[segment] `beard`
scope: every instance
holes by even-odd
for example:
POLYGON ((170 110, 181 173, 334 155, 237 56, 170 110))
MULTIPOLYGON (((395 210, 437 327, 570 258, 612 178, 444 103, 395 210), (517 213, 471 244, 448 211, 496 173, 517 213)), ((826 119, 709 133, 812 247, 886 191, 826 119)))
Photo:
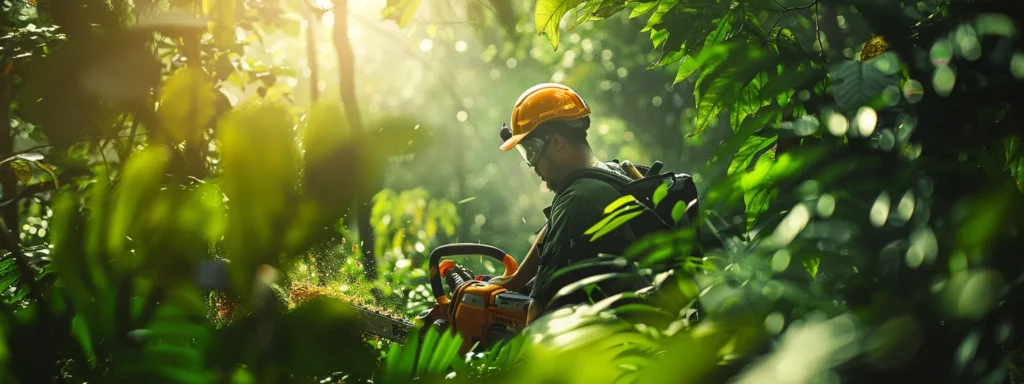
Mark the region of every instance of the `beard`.
POLYGON ((553 182, 545 182, 545 185, 548 190, 553 192, 557 190, 557 184, 553 182))

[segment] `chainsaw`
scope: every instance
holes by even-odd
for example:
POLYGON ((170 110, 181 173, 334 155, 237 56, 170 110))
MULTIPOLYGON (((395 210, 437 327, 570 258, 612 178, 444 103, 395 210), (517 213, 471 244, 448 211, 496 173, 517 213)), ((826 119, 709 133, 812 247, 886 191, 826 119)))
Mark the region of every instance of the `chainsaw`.
POLYGON ((352 304, 359 315, 357 326, 364 333, 402 343, 410 331, 420 324, 422 334, 432 327, 442 331, 450 329, 462 336, 461 355, 473 350, 478 351, 514 335, 526 326, 528 310, 533 298, 487 282, 494 276, 474 274, 451 259, 440 260, 447 256, 480 255, 493 257, 504 265, 504 276, 509 276, 517 270, 518 264, 510 255, 495 247, 488 245, 468 243, 456 243, 440 246, 432 251, 428 259, 430 285, 435 302, 433 307, 418 314, 413 321, 396 317, 382 312, 352 304), (449 293, 444 293, 444 285, 447 285, 449 293))

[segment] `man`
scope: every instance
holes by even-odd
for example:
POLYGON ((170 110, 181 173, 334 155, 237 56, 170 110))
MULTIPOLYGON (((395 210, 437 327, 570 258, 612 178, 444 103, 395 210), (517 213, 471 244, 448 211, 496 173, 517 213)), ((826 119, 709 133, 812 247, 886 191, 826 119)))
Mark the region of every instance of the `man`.
POLYGON ((530 295, 535 300, 530 309, 530 321, 554 308, 544 308, 562 286, 573 281, 552 282, 552 275, 559 269, 602 253, 619 255, 635 238, 628 226, 622 226, 593 242, 583 233, 603 218, 604 209, 621 196, 620 192, 607 182, 592 178, 575 178, 568 183, 562 183, 573 173, 589 167, 603 168, 621 176, 626 181, 631 180, 622 166, 615 162, 603 162, 595 157, 586 138, 590 122, 590 110, 585 101, 569 87, 560 84, 544 83, 530 88, 519 97, 513 108, 510 127, 502 127, 501 136, 503 142, 500 147, 504 152, 515 148, 555 195, 551 206, 543 210, 549 222, 540 232, 536 242, 516 273, 511 276, 494 278, 491 282, 502 285, 513 291, 523 292, 528 282, 533 278, 533 286, 530 295))

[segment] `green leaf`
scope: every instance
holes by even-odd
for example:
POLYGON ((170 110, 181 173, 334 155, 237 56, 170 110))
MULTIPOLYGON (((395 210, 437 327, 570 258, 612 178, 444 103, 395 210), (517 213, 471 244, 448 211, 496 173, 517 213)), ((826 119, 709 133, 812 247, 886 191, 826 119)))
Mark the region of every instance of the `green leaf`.
POLYGON ((6 290, 13 286, 21 277, 20 273, 11 273, 0 278, 0 289, 6 290))
POLYGON ((694 59, 690 56, 684 56, 682 60, 675 77, 673 81, 673 85, 685 80, 688 78, 700 68, 700 63, 694 59))
POLYGON ((436 328, 431 327, 423 339, 420 347, 420 351, 416 365, 416 376, 423 376, 429 374, 428 370, 430 366, 429 361, 432 354, 436 354, 439 350, 438 339, 440 335, 436 328))
POLYGON ((865 105, 880 95, 890 86, 898 86, 898 79, 885 73, 872 63, 873 60, 887 56, 880 56, 866 62, 860 62, 852 60, 848 60, 836 65, 832 66, 831 75, 833 82, 831 87, 832 93, 838 107, 845 111, 853 111, 865 105))
POLYGON ((52 181, 54 182, 55 188, 60 188, 60 183, 55 171, 54 167, 42 161, 35 161, 35 164, 41 169, 46 172, 50 175, 52 181))
POLYGON ((669 324, 675 320, 675 316, 660 308, 649 305, 637 303, 623 305, 612 310, 616 317, 626 319, 634 323, 641 323, 661 329, 667 328, 669 324))
POLYGON ((632 212, 623 214, 618 217, 603 228, 591 237, 590 241, 594 241, 619 227, 635 217, 643 213, 645 211, 642 209, 632 212))
POLYGON ((629 18, 631 19, 636 18, 651 11, 662 2, 659 0, 651 0, 644 2, 639 2, 631 11, 629 18))
MULTIPOLYGON (((721 51, 708 55, 713 57, 707 59, 707 64, 697 81, 694 93, 697 104, 697 118, 695 130, 688 136, 693 137, 703 132, 710 124, 725 108, 734 106, 745 86, 758 79, 758 75, 763 73, 767 68, 774 67, 776 58, 755 43, 745 42, 724 42, 703 50, 702 56, 709 51, 721 51)), ((757 109, 746 108, 741 111, 746 112, 757 109)), ((766 105, 766 103, 753 103, 755 104, 766 105)))
POLYGON ((761 156, 758 160, 754 169, 748 174, 744 175, 744 190, 743 194, 745 207, 746 227, 748 231, 752 229, 757 220, 768 208, 769 203, 772 197, 773 186, 766 177, 772 167, 772 163, 768 156, 761 156), (747 180, 760 180, 756 184, 747 180))
POLYGON ((214 42, 221 47, 227 47, 235 42, 236 11, 235 7, 238 2, 234 0, 208 0, 203 3, 206 9, 205 11, 212 21, 214 42))
POLYGON ((563 280, 577 280, 582 276, 616 272, 627 272, 629 268, 629 263, 626 259, 619 257, 614 257, 603 256, 589 259, 559 268, 550 276, 550 281, 563 280))
POLYGON ((733 131, 739 130, 747 116, 757 113, 762 107, 767 105, 771 102, 771 98, 763 98, 759 96, 759 90, 764 85, 767 80, 767 72, 761 72, 748 84, 744 86, 737 92, 738 96, 737 100, 731 108, 730 117, 730 125, 733 131))
POLYGON ((807 258, 802 261, 803 266, 813 279, 815 278, 818 272, 819 267, 820 263, 820 257, 814 257, 810 258, 807 258))
POLYGON ((726 174, 731 175, 737 172, 746 171, 750 166, 756 154, 775 143, 776 137, 769 138, 753 135, 751 135, 741 147, 732 160, 726 174))
POLYGON ((1024 148, 1023 141, 1020 136, 1013 136, 1003 140, 1004 146, 1004 155, 1005 161, 1004 170, 1008 170, 1010 175, 1016 182, 1018 189, 1022 192, 1024 192, 1024 170, 1024 148))
POLYGON ((782 109, 778 104, 772 103, 761 110, 751 119, 744 120, 740 129, 729 137, 724 144, 722 144, 712 157, 721 159, 728 158, 733 158, 739 149, 746 143, 748 138, 767 126, 772 120, 776 120, 781 117, 782 109))
POLYGON ((780 66, 778 73, 769 72, 767 83, 760 88, 759 93, 759 97, 765 100, 769 100, 783 93, 791 93, 796 89, 802 89, 823 79, 825 72, 819 67, 813 66, 808 62, 788 66, 784 65, 780 66))
POLYGON ((674 7, 675 7, 680 0, 659 0, 657 3, 657 10, 652 14, 647 23, 641 32, 647 32, 657 25, 662 22, 663 17, 674 7))
POLYGON ((713 80, 711 89, 700 97, 697 104, 697 116, 696 125, 692 133, 687 137, 693 137, 698 135, 708 128, 712 121, 724 111, 727 105, 729 98, 722 87, 731 87, 734 83, 726 77, 721 77, 713 80))
POLYGON ((535 14, 534 14, 537 33, 546 35, 551 44, 553 49, 557 50, 559 43, 559 25, 562 17, 572 9, 586 1, 584 0, 538 0, 535 7, 535 14))
MULTIPOLYGON (((664 29, 657 30, 651 30, 651 40, 654 48, 658 48, 668 38, 669 34, 668 30, 664 29)), ((665 49, 670 49, 666 45, 665 49)), ((661 61, 659 58, 659 62, 661 61)))
POLYGON ((604 281, 616 278, 628 277, 628 274, 619 272, 614 272, 612 273, 607 273, 590 276, 567 285, 563 286, 552 298, 549 302, 554 302, 561 298, 572 294, 588 286, 604 281))
POLYGON ((603 213, 607 214, 616 210, 628 203, 633 203, 638 201, 631 195, 624 195, 611 203, 605 208, 603 213))
POLYGON ((224 241, 227 257, 231 260, 230 267, 234 281, 241 292, 248 292, 253 278, 258 266, 265 263, 276 265, 283 247, 280 234, 288 230, 301 231, 297 234, 287 233, 286 243, 294 243, 307 227, 291 224, 296 211, 298 198, 296 189, 299 179, 293 117, 287 109, 276 103, 254 101, 231 110, 219 123, 217 130, 220 147, 220 166, 225 171, 219 176, 218 183, 231 205, 228 211, 228 227, 224 241))
POLYGON ((667 196, 668 192, 669 184, 672 182, 666 178, 662 183, 662 184, 657 187, 653 194, 652 200, 656 209, 660 202, 667 196))
POLYGON ((11 170, 15 175, 19 182, 27 185, 31 180, 32 176, 32 172, 30 163, 26 161, 21 159, 17 159, 12 161, 8 163, 11 170))
POLYGON ((609 214, 606 214, 604 218, 600 221, 589 228, 583 235, 591 234, 598 231, 608 225, 609 222, 622 215, 633 210, 642 209, 642 206, 638 203, 634 199, 633 204, 626 205, 621 207, 615 211, 609 214))
POLYGON ((575 23, 568 28, 568 30, 573 30, 585 21, 592 20, 602 20, 612 16, 626 7, 626 3, 618 0, 588 0, 586 6, 582 8, 578 11, 575 23))
POLYGON ((144 151, 134 154, 125 166, 118 187, 111 202, 112 208, 109 225, 106 229, 106 249, 111 251, 113 261, 121 268, 126 268, 132 265, 140 255, 129 251, 128 240, 132 230, 138 229, 136 223, 144 222, 145 217, 140 217, 146 210, 155 195, 159 193, 161 180, 165 169, 171 158, 170 150, 162 146, 150 146, 144 151))
MULTIPOLYGON (((15 263, 15 259, 13 257, 0 260, 0 276, 6 275, 12 271, 14 271, 16 267, 15 263)), ((1 290, 7 287, 0 287, 0 291, 1 290)))
POLYGON ((680 60, 684 59, 685 55, 682 50, 675 50, 664 54, 655 62, 650 64, 645 68, 650 69, 657 68, 680 62, 680 60))
POLYGON ((193 138, 205 129, 215 113, 216 96, 213 79, 201 68, 189 65, 179 70, 172 75, 163 86, 158 113, 162 127, 172 141, 176 143, 193 138))
POLYGON ((716 28, 708 35, 704 43, 705 48, 715 45, 724 41, 729 38, 734 27, 738 19, 736 16, 736 10, 731 10, 722 17, 722 18, 715 20, 716 24, 716 28))
POLYGON ((87 361, 90 365, 90 367, 95 367, 97 362, 95 358, 95 353, 93 349, 92 341, 88 326, 82 316, 78 314, 72 321, 72 333, 74 338, 78 341, 82 348, 87 361))
POLYGON ((686 213, 687 209, 687 204, 682 201, 678 201, 673 207, 671 214, 673 219, 673 223, 678 223, 686 213))
POLYGON ((377 360, 368 345, 362 342, 363 335, 354 330, 358 314, 350 305, 333 298, 320 297, 311 300, 282 315, 273 332, 273 344, 270 349, 272 353, 268 358, 277 369, 295 375, 321 375, 341 371, 352 375, 354 381, 364 382, 372 373, 377 360), (324 343, 325 339, 333 342, 324 343))
POLYGON ((391 20, 395 21, 399 28, 403 29, 407 27, 417 12, 421 2, 421 0, 388 0, 386 5, 382 10, 382 18, 386 20, 391 20))

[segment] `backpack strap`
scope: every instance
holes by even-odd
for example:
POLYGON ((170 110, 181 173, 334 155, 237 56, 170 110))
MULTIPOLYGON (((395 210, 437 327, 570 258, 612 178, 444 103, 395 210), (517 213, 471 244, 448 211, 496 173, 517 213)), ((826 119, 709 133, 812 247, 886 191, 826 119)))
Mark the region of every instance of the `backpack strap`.
POLYGON ((576 181, 582 178, 589 178, 596 179, 611 185, 622 194, 626 185, 633 181, 626 176, 604 169, 595 167, 586 167, 572 172, 565 177, 561 183, 564 187, 559 193, 563 192, 569 186, 576 181))

